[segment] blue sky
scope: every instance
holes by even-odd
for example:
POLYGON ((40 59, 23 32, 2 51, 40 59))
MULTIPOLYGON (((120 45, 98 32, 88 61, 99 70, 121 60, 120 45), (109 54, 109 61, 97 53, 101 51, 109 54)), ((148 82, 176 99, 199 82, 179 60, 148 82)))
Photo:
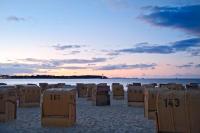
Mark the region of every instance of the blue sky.
POLYGON ((199 58, 200 54, 200 0, 164 0, 160 1, 154 0, 143 1, 137 0, 61 0, 0 0, 0 74, 44 74, 67 75, 94 74, 103 74, 110 77, 196 77, 200 77, 200 62, 199 58))

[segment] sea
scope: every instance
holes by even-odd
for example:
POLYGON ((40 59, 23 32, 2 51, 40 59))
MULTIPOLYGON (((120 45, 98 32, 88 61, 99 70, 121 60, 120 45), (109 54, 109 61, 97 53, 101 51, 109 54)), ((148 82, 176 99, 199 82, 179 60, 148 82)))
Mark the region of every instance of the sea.
POLYGON ((0 79, 0 83, 5 83, 10 85, 19 84, 26 84, 30 83, 33 84, 46 83, 64 83, 68 85, 76 85, 76 83, 97 83, 95 84, 102 83, 107 83, 108 85, 112 85, 112 83, 120 83, 124 85, 124 89, 127 90, 127 84, 136 83, 148 84, 149 83, 158 83, 156 84, 165 83, 180 83, 184 85, 190 83, 196 83, 200 84, 200 79, 185 79, 171 78, 167 79, 161 78, 163 79, 153 78, 147 78, 149 79, 143 78, 109 78, 107 79, 0 79))

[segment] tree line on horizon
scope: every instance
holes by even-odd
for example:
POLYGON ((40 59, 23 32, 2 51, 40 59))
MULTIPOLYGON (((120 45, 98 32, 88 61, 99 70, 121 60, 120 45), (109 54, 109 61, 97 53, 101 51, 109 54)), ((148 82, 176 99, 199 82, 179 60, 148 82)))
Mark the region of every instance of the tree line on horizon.
POLYGON ((0 78, 4 78, 15 79, 30 78, 35 78, 40 79, 44 78, 51 79, 55 78, 60 79, 75 79, 79 78, 86 79, 94 78, 99 79, 106 79, 109 77, 97 75, 78 75, 66 76, 62 75, 64 76, 49 75, 12 75, 14 76, 6 75, 0 75, 0 78))

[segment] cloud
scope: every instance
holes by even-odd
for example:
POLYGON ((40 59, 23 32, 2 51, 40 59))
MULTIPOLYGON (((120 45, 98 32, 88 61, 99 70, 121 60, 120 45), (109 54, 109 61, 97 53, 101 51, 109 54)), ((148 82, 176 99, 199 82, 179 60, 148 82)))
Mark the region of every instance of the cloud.
POLYGON ((26 68, 14 68, 10 67, 12 68, 0 68, 0 74, 5 75, 21 74, 26 74, 24 73, 30 74, 36 72, 35 70, 26 68))
POLYGON ((189 53, 191 53, 191 56, 200 56, 200 48, 195 48, 197 49, 188 50, 189 53))
POLYGON ((68 70, 72 69, 71 70, 84 69, 89 69, 89 67, 84 67, 72 66, 67 66, 65 67, 60 67, 58 68, 65 69, 70 69, 68 70))
POLYGON ((183 30, 196 35, 200 35, 200 5, 188 5, 190 6, 172 7, 165 6, 163 7, 146 7, 146 10, 150 11, 149 13, 141 15, 139 18, 141 18, 146 21, 154 25, 158 26, 175 28, 183 30))
POLYGON ((198 64, 194 67, 200 68, 200 64, 198 64))
POLYGON ((0 74, 12 74, 10 75, 15 74, 21 74, 26 73, 30 74, 31 73, 38 72, 38 65, 34 64, 29 64, 13 63, 0 63, 0 74))
POLYGON ((185 51, 189 48, 194 47, 200 47, 200 38, 190 38, 192 39, 187 39, 179 41, 173 43, 172 46, 176 51, 185 51))
POLYGON ((104 58, 94 58, 90 59, 60 59, 62 60, 58 59, 49 60, 47 63, 56 65, 57 67, 57 65, 68 64, 86 64, 93 63, 104 62, 108 59, 104 58))
POLYGON ((192 62, 189 62, 189 63, 181 65, 176 66, 176 67, 181 69, 184 68, 200 68, 200 64, 196 64, 192 62))
POLYGON ((107 55, 110 56, 116 56, 120 55, 120 52, 112 51, 113 52, 108 52, 107 55))
POLYGON ((110 65, 103 66, 95 68, 97 69, 95 70, 113 70, 128 69, 156 69, 154 68, 158 65, 154 63, 150 64, 134 64, 130 65, 124 64, 110 65))
POLYGON ((65 55, 73 55, 81 53, 81 51, 77 50, 72 50, 74 51, 69 51, 69 52, 62 54, 65 55))
POLYGON ((200 38, 189 38, 191 39, 187 39, 170 43, 166 45, 155 45, 145 44, 137 45, 136 47, 124 49, 117 50, 118 52, 127 53, 142 53, 159 54, 169 54, 179 52, 188 52, 192 55, 194 55, 194 53, 195 49, 200 47, 200 38))
POLYGON ((175 66, 178 68, 188 68, 193 67, 194 63, 192 62, 186 64, 175 66))
POLYGON ((93 69, 93 67, 92 66, 88 66, 88 64, 93 64, 107 61, 107 58, 100 58, 82 59, 44 59, 30 58, 26 58, 24 59, 20 59, 13 61, 11 59, 10 63, 0 63, 0 74, 7 74, 11 75, 18 74, 31 74, 44 72, 46 70, 53 70, 66 69, 70 70, 85 69, 93 69), (73 64, 76 66, 69 66, 69 64, 73 64), (86 66, 78 66, 81 65, 81 64, 86 66))
POLYGON ((10 16, 5 19, 8 21, 16 21, 14 22, 26 21, 27 19, 23 17, 11 16, 10 16))
POLYGON ((109 49, 103 49, 99 51, 97 50, 95 50, 101 54, 105 55, 113 59, 115 57, 116 57, 121 54, 121 53, 116 50, 112 49, 107 50, 109 49))
POLYGON ((45 70, 62 69, 88 69, 92 68, 87 65, 89 64, 93 64, 107 61, 107 59, 105 58, 100 58, 82 59, 44 59, 30 58, 26 58, 24 59, 19 59, 16 61, 10 61, 10 63, 0 63, 0 74, 18 74, 25 73, 29 74, 39 72, 41 72, 41 70, 45 70), (78 66, 69 66, 69 64, 73 64, 78 66), (82 65, 81 64, 86 66, 79 66, 77 65, 82 65))
MULTIPOLYGON (((46 64, 45 62, 42 64, 28 64, 16 62, 12 62, 14 63, 0 63, 0 75, 3 74, 3 75, 5 74, 9 75, 22 74, 31 74, 43 72, 41 71, 42 69, 44 73, 44 70, 62 69, 74 70, 81 69, 89 69, 89 67, 69 66, 57 66, 54 64, 46 64)), ((47 70, 46 72, 48 72, 47 70)))
POLYGON ((138 47, 123 49, 119 50, 119 52, 130 53, 151 53, 166 54, 173 53, 173 49, 169 46, 142 46, 140 47, 139 45, 138 47))
POLYGON ((37 68, 41 65, 35 64, 30 64, 15 62, 11 62, 13 63, 0 63, 0 67, 2 68, 6 67, 4 68, 8 67, 7 68, 11 67, 22 68, 27 68, 32 67, 33 68, 37 68))
POLYGON ((93 63, 90 63, 86 65, 90 66, 95 66, 97 64, 93 63))
POLYGON ((77 51, 71 51, 70 55, 71 54, 77 54, 81 52, 82 51, 75 50, 77 51))
POLYGON ((45 60, 33 58, 26 58, 24 59, 19 59, 20 61, 33 62, 43 62, 47 60, 45 60))
POLYGON ((52 47, 57 50, 62 50, 71 49, 75 48, 73 49, 77 48, 80 48, 84 46, 82 45, 64 45, 56 44, 58 45, 53 45, 52 47))
POLYGON ((37 62, 41 63, 45 65, 54 66, 59 66, 65 64, 85 64, 96 63, 103 62, 107 61, 107 58, 99 58, 83 59, 50 59, 46 60, 38 59, 31 58, 27 58, 25 59, 19 59, 21 60, 35 63, 37 62))

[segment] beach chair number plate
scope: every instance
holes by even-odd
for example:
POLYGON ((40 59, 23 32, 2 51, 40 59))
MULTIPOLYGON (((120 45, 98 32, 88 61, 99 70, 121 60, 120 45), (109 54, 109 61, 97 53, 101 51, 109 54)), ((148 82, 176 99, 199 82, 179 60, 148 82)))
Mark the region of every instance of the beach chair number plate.
POLYGON ((60 100, 60 95, 51 95, 50 98, 52 100, 60 100))
POLYGON ((177 97, 176 99, 164 99, 166 109, 168 107, 179 107, 180 105, 180 101, 177 97))

